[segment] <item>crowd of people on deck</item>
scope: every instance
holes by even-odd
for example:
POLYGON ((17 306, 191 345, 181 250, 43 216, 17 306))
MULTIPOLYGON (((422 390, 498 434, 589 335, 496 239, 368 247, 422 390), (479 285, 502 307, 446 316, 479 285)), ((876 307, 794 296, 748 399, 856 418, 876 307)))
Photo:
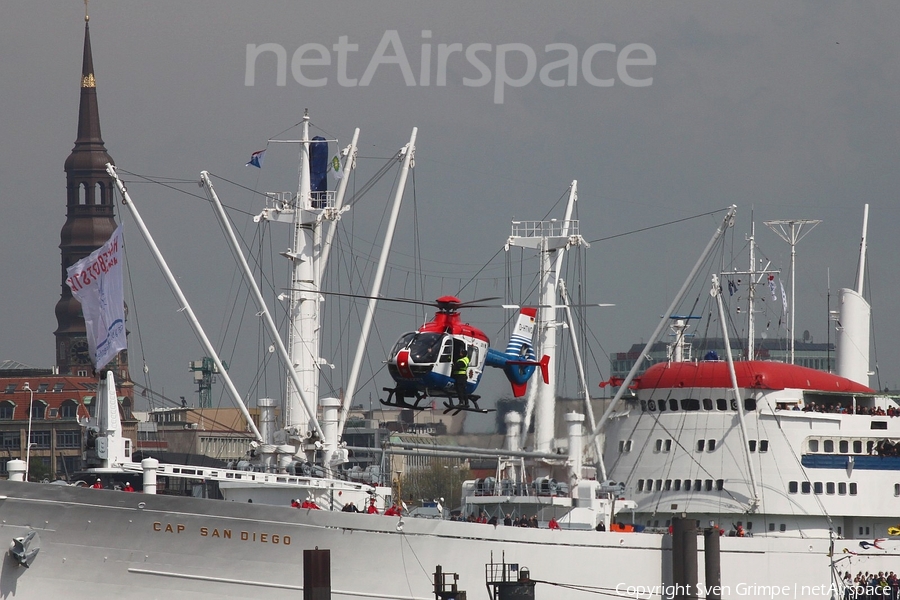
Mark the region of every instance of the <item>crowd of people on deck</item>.
POLYGON ((870 573, 860 571, 854 578, 848 570, 843 576, 842 582, 844 586, 843 600, 900 600, 900 579, 893 571, 887 572, 870 573))
POLYGON ((892 406, 886 409, 881 407, 873 406, 863 406, 857 405, 855 408, 851 406, 844 406, 838 403, 818 404, 815 402, 811 402, 801 408, 798 404, 778 403, 775 410, 787 410, 807 412, 827 413, 836 414, 850 414, 874 416, 900 417, 900 408, 892 406))

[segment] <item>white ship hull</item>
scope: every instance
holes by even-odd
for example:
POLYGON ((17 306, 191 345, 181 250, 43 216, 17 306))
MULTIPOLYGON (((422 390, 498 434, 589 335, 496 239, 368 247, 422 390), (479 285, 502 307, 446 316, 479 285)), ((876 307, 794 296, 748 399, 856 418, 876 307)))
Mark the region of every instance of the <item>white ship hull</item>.
MULTIPOLYGON (((437 565, 460 575, 459 584, 472 598, 484 593, 485 564, 503 560, 530 568, 532 578, 542 582, 535 591, 538 598, 561 600, 596 598, 598 592, 619 597, 647 597, 669 597, 660 586, 671 585, 671 536, 659 534, 533 529, 403 517, 403 523, 394 517, 296 509, 220 501, 3 481, 0 485, 0 531, 9 540, 38 531, 31 548, 41 547, 30 568, 21 567, 7 554, 0 572, 0 595, 5 598, 166 598, 179 597, 242 598, 283 598, 304 588, 303 549, 330 550, 332 597, 354 599, 388 598, 429 600, 434 597, 431 577, 437 565)), ((767 597, 776 586, 781 597, 829 598, 832 579, 828 539, 720 538, 723 597, 767 597)), ((853 562, 871 572, 894 568, 900 561, 895 553, 881 552, 853 562)), ((704 571, 702 536, 698 556, 701 585, 704 571)))

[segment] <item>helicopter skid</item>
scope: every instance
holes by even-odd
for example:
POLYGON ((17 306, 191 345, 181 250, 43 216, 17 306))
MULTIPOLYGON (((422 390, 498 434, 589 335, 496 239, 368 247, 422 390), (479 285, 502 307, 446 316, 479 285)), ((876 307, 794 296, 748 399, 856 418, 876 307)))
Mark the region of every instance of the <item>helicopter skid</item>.
POLYGON ((381 403, 386 406, 398 408, 403 408, 417 410, 424 410, 431 406, 420 406, 420 403, 426 396, 417 392, 415 395, 416 397, 414 405, 407 402, 405 396, 397 393, 397 389, 387 388, 383 388, 383 390, 388 392, 388 396, 387 400, 380 399, 381 403))
POLYGON ((480 396, 474 395, 470 395, 466 401, 455 404, 450 400, 444 402, 445 409, 444 414, 452 413, 452 416, 456 416, 460 411, 474 412, 484 414, 495 411, 497 409, 482 409, 477 406, 477 402, 480 398, 480 396))

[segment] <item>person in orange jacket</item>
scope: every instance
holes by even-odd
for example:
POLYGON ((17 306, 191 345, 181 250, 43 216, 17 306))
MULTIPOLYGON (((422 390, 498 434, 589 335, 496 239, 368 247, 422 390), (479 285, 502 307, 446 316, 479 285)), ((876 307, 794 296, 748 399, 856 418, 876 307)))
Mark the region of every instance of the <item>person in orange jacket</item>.
POLYGON ((378 514, 378 511, 376 505, 375 507, 375 502, 376 502, 375 498, 370 498, 370 502, 368 508, 367 506, 366 513, 369 514, 378 514))

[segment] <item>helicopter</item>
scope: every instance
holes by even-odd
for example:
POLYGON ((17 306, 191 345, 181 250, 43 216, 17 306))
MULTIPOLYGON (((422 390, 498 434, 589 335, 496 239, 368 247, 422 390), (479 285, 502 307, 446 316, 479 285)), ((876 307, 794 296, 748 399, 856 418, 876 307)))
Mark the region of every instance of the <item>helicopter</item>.
POLYGON ((506 350, 502 352, 491 348, 488 337, 480 330, 460 320, 459 309, 478 306, 475 301, 465 303, 455 296, 444 296, 437 299, 433 305, 438 309, 433 319, 425 323, 417 331, 404 333, 394 345, 387 362, 388 370, 396 384, 393 388, 383 388, 388 394, 388 398, 380 402, 386 406, 422 410, 429 407, 420 403, 428 396, 447 398, 444 413, 466 411, 486 413, 491 411, 477 406, 480 396, 473 394, 479 384, 485 367, 503 368, 516 397, 524 395, 528 381, 537 367, 540 367, 544 381, 549 382, 548 370, 549 356, 537 361, 531 341, 535 324, 536 308, 522 307, 506 350), (459 399, 453 374, 454 363, 464 348, 468 354, 469 362, 466 387, 467 398, 459 399))

